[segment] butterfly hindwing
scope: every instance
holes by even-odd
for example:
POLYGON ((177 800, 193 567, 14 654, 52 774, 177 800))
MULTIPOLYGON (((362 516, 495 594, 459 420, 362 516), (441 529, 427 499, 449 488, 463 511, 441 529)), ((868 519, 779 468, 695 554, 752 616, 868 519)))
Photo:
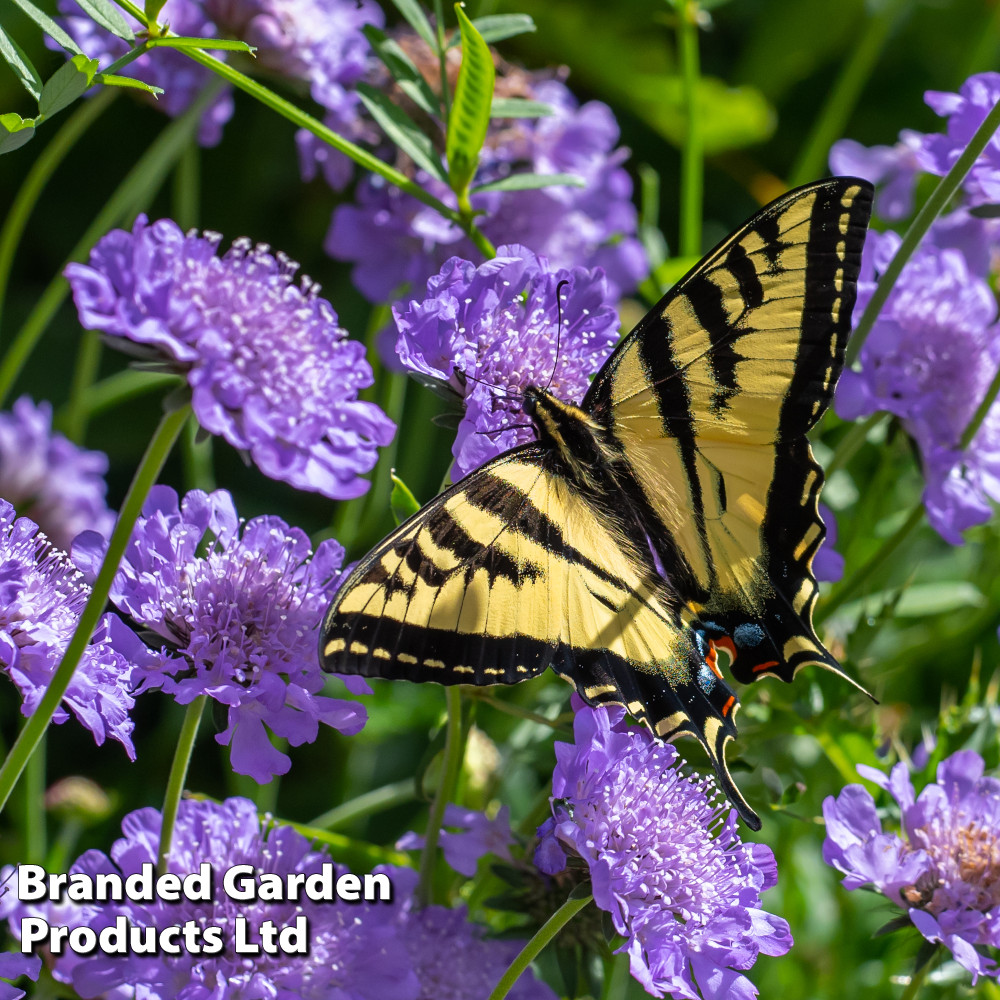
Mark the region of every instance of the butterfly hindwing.
POLYGON ((810 563, 825 534, 816 503, 823 476, 804 437, 829 404, 842 367, 873 189, 867 182, 842 177, 795 190, 760 212, 681 280, 620 345, 596 378, 582 406, 610 428, 621 446, 623 480, 634 482, 634 504, 675 588, 688 599, 705 630, 735 655, 731 670, 744 683, 770 672, 788 681, 807 662, 840 670, 814 633, 810 618, 818 591, 810 563))

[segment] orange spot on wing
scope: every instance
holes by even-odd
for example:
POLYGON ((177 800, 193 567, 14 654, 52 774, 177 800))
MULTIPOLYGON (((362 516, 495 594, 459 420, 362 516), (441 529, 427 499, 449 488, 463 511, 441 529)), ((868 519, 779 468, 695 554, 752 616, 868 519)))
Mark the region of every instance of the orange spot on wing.
POLYGON ((715 643, 711 640, 709 640, 709 651, 706 657, 706 663, 715 675, 721 680, 723 679, 722 675, 718 667, 717 662, 718 657, 715 643))
POLYGON ((735 696, 730 696, 724 706, 722 710, 722 715, 727 716, 735 702, 735 696))
POLYGON ((765 671, 778 666, 779 665, 777 661, 770 661, 753 666, 752 670, 753 673, 757 673, 765 671))
POLYGON ((716 646, 726 651, 729 655, 731 663, 736 661, 737 651, 735 645, 731 638, 727 637, 723 637, 714 641, 716 646))

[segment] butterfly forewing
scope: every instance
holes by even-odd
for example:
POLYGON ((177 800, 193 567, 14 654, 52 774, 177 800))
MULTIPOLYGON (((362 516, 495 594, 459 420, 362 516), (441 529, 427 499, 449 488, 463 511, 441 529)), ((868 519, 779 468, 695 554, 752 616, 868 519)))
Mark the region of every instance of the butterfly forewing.
POLYGON ((814 633, 810 618, 818 589, 810 565, 825 532, 816 505, 823 476, 804 437, 828 405, 841 370, 871 199, 871 185, 854 179, 834 179, 800 189, 775 202, 713 251, 666 296, 623 342, 596 378, 583 406, 608 425, 620 443, 625 482, 633 481, 637 509, 676 589, 693 603, 711 635, 740 636, 733 674, 745 682, 771 672, 789 681, 798 668, 810 662, 839 669, 814 633))

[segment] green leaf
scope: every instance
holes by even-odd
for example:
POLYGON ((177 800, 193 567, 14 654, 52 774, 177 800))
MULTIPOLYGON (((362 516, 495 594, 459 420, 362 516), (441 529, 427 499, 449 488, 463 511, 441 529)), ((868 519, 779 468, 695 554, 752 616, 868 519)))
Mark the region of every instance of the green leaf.
POLYGON ((33 137, 35 129, 34 119, 23 119, 16 113, 12 112, 0 115, 0 154, 9 153, 24 145, 33 137))
POLYGON ((427 43, 435 54, 438 52, 438 45, 436 36, 418 0, 392 0, 395 6, 417 34, 427 43))
POLYGON ((656 268, 654 276, 656 280, 663 289, 668 289, 674 285, 693 267, 699 262, 699 258, 693 257, 674 257, 668 259, 656 268))
POLYGON ((357 88, 359 96, 371 115, 389 138, 419 166, 437 178, 447 183, 448 179, 439 156, 430 139, 403 110, 396 105, 383 93, 364 83, 358 83, 357 88))
POLYGON ((111 86, 124 88, 141 90, 155 96, 165 93, 163 89, 146 83, 145 82, 134 78, 121 76, 114 74, 97 73, 95 77, 95 81, 107 86, 111 86))
MULTIPOLYGON (((760 91, 750 86, 731 87, 721 80, 713 77, 702 77, 697 82, 695 102, 705 155, 714 155, 764 141, 773 133, 776 123, 776 113, 760 91)), ((636 113, 661 135, 676 146, 681 147, 686 139, 687 122, 683 99, 683 85, 680 77, 661 74, 643 74, 630 79, 629 93, 625 97, 636 113)))
POLYGON ((133 31, 126 21, 117 7, 109 0, 76 0, 80 7, 98 24, 114 35, 129 42, 134 42, 135 36, 133 31))
POLYGON ((40 76, 27 55, 14 39, 7 34, 0 25, 0 55, 9 65, 24 87, 37 102, 41 92, 42 81, 40 76))
POLYGON ((184 36, 170 36, 151 39, 147 43, 149 47, 189 48, 205 50, 220 50, 239 51, 251 54, 255 52, 256 48, 241 40, 235 39, 194 37, 184 36))
POLYGON ((396 41, 387 37, 384 32, 372 25, 365 25, 362 30, 376 54, 386 67, 404 94, 431 117, 441 117, 442 111, 440 100, 405 52, 396 41))
POLYGON ((494 87, 495 73, 492 57, 487 44, 457 3, 455 7, 462 38, 462 61, 456 84, 454 99, 448 124, 446 147, 449 180, 455 193, 464 193, 475 173, 488 128, 494 87))
POLYGON ((519 98, 494 98, 491 105, 490 118, 535 118, 553 115, 555 109, 550 105, 542 102, 519 98))
MULTIPOLYGON (((474 19, 472 23, 486 42, 490 44, 523 34, 536 32, 537 28, 533 20, 528 14, 517 14, 489 15, 474 19)), ((453 36, 447 47, 451 47, 459 42, 459 36, 453 36)))
POLYGON ((553 186, 568 186, 581 187, 585 186, 585 181, 577 175, 564 173, 548 174, 536 174, 535 173, 516 173, 471 189, 470 193, 480 193, 492 191, 506 191, 535 189, 553 186))
POLYGON ((409 488, 397 475, 394 469, 389 472, 393 486, 390 498, 390 504, 397 526, 406 520, 420 509, 420 505, 409 488))
POLYGON ((55 72, 44 84, 39 100, 39 110, 44 117, 50 117, 70 104, 83 94, 92 84, 94 76, 98 69, 98 61, 82 55, 75 55, 55 72))
POLYGON ((30 19, 34 21, 42 30, 46 34, 65 50, 76 55, 82 54, 81 50, 70 36, 51 18, 29 0, 13 0, 30 19))

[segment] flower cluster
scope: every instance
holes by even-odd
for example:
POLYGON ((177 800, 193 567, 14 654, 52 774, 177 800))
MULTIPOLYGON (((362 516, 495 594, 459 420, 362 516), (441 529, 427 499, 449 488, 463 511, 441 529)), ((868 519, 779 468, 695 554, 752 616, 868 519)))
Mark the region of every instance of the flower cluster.
MULTIPOLYGON (((88 584, 63 551, 54 547, 28 517, 17 517, 12 505, 0 499, 0 667, 15 684, 23 700, 22 711, 27 717, 35 711, 76 629, 90 593, 88 584)), ((118 617, 110 613, 102 618, 76 669, 53 721, 66 722, 70 710, 93 735, 99 746, 109 737, 123 744, 131 760, 136 758, 132 742, 133 672, 139 663, 146 663, 146 649, 118 617)))
MULTIPOLYGON (((580 105, 562 81, 547 76, 511 70, 507 86, 501 76, 497 92, 502 96, 520 96, 548 104, 554 113, 538 119, 494 120, 486 139, 474 185, 496 181, 516 171, 544 174, 569 173, 579 178, 582 186, 551 186, 532 190, 484 192, 471 197, 480 229, 495 245, 520 243, 559 266, 603 267, 613 299, 632 291, 649 269, 644 250, 636 237, 637 217, 631 200, 632 182, 623 165, 628 151, 618 146, 619 128, 610 108, 597 101, 580 105)), ((351 263, 354 285, 373 302, 384 301, 404 288, 417 289, 452 255, 475 259, 477 250, 459 227, 410 196, 372 175, 359 181, 354 203, 336 208, 325 246, 331 257, 351 263)), ((440 181, 409 165, 420 185, 454 208, 455 195, 440 181)))
POLYGON ((977 981, 978 975, 1000 976, 1000 967, 979 949, 1000 946, 1000 780, 984 775, 984 762, 978 754, 968 750, 955 753, 939 764, 936 779, 916 795, 905 763, 896 764, 888 776, 873 768, 858 764, 858 773, 892 794, 900 810, 900 833, 885 831, 871 794, 861 785, 848 785, 837 798, 827 797, 823 806, 827 835, 823 851, 825 861, 844 873, 844 884, 849 890, 871 884, 906 912, 915 927, 929 941, 944 944, 977 981))
MULTIPOLYGON (((306 534, 273 516, 259 517, 241 525, 229 493, 191 491, 178 506, 177 494, 167 486, 153 488, 135 527, 110 595, 117 608, 162 641, 160 649, 136 678, 139 692, 160 688, 185 705, 204 693, 228 707, 228 728, 217 736, 218 743, 231 746, 232 767, 262 783, 289 770, 289 758, 271 745, 265 727, 295 746, 315 740, 320 722, 353 735, 367 720, 363 706, 319 694, 325 681, 315 654, 320 620, 339 581, 344 549, 332 539, 321 543, 313 554, 306 534)), ((84 533, 74 547, 74 558, 85 571, 95 572, 104 552, 103 538, 84 533)), ((353 693, 371 693, 362 678, 349 678, 353 693)))
POLYGON ((777 884, 777 868, 769 847, 742 843, 736 832, 736 813, 718 802, 714 780, 684 773, 674 748, 624 724, 624 709, 578 708, 574 725, 575 744, 556 744, 557 765, 553 777, 552 816, 540 829, 536 863, 543 872, 555 875, 567 865, 567 854, 587 863, 596 904, 610 914, 616 931, 625 937, 632 974, 652 996, 699 997, 728 997, 749 1000, 758 992, 742 972, 753 965, 759 954, 783 955, 793 944, 787 922, 759 908, 761 893, 777 884))
POLYGON ((420 375, 443 381, 464 399, 465 412, 453 447, 456 472, 462 476, 495 455, 534 437, 522 410, 524 390, 529 386, 543 387, 566 401, 580 402, 592 377, 610 353, 617 336, 617 314, 610 305, 603 273, 582 268, 556 269, 523 246, 500 246, 497 258, 479 266, 457 257, 451 259, 427 282, 425 299, 393 307, 398 334, 397 352, 404 365, 420 375))
MULTIPOLYGON (((991 513, 990 500, 1000 500, 1000 406, 991 407, 973 439, 963 449, 962 438, 1000 366, 1000 340, 996 302, 988 282, 1000 233, 999 221, 974 210, 1000 201, 1000 141, 995 135, 965 180, 961 201, 935 223, 920 249, 909 259, 862 349, 860 371, 845 371, 836 398, 837 413, 849 420, 882 409, 898 416, 919 447, 926 484, 924 500, 931 525, 949 542, 960 545, 964 529, 987 520, 991 513)), ((905 218, 912 209, 915 183, 921 171, 942 176, 954 163, 1000 96, 1000 73, 983 73, 967 79, 959 94, 928 92, 925 101, 948 121, 946 134, 923 135, 906 129, 895 146, 867 149, 847 139, 834 145, 830 166, 837 172, 861 174, 879 184, 878 211, 889 220, 905 218)), ((899 246, 900 238, 892 232, 869 233, 864 252, 856 306, 859 315, 899 246)))
POLYGON ((194 412, 202 426, 248 454, 265 475, 340 500, 365 493, 369 483, 360 477, 375 465, 378 447, 389 443, 396 428, 376 405, 358 399, 358 393, 374 379, 361 344, 348 338, 330 304, 307 279, 295 284, 296 263, 240 239, 221 257, 217 255, 218 235, 185 234, 167 218, 151 225, 140 215, 131 233, 116 229, 100 240, 91 253, 89 265, 70 264, 66 271, 83 326, 102 331, 117 348, 160 362, 185 377, 191 389, 194 412))
MULTIPOLYGON (((393 886, 392 901, 336 905, 311 900, 234 902, 224 891, 221 878, 214 881, 214 896, 210 902, 152 902, 19 904, 16 889, 0 902, 0 912, 18 938, 24 917, 39 916, 53 924, 102 930, 123 915, 130 926, 152 940, 160 930, 190 922, 199 929, 218 928, 228 947, 213 956, 182 947, 177 955, 135 949, 126 954, 77 954, 68 949, 52 961, 51 972, 57 981, 70 984, 82 996, 118 996, 124 986, 149 1000, 171 1000, 179 996, 209 996, 221 1000, 251 997, 280 997, 286 1000, 465 1000, 486 995, 521 947, 518 941, 491 941, 458 910, 435 906, 417 908, 413 895, 417 877, 411 870, 381 867, 393 886), (261 924, 271 920, 279 928, 304 915, 310 932, 307 955, 260 954, 251 963, 231 949, 238 918, 245 920, 248 942, 259 944, 261 924)), ((330 858, 314 849, 308 840, 290 827, 262 822, 250 800, 234 798, 221 802, 181 801, 172 841, 169 870, 184 876, 206 862, 218 873, 240 863, 279 876, 319 873, 330 858)), ((157 859, 161 820, 159 812, 147 807, 127 815, 122 824, 123 837, 114 843, 109 856, 92 849, 77 859, 70 872, 134 874, 157 859)), ((509 995, 516 1000, 556 1000, 551 990, 528 973, 509 995)))
POLYGON ((115 518, 105 503, 106 484, 103 478, 109 465, 105 453, 80 448, 61 435, 52 431, 52 407, 47 401, 36 405, 26 395, 15 402, 11 411, 0 413, 0 495, 15 507, 19 513, 31 518, 55 546, 68 551, 75 536, 85 530, 94 530, 109 537, 115 518))

